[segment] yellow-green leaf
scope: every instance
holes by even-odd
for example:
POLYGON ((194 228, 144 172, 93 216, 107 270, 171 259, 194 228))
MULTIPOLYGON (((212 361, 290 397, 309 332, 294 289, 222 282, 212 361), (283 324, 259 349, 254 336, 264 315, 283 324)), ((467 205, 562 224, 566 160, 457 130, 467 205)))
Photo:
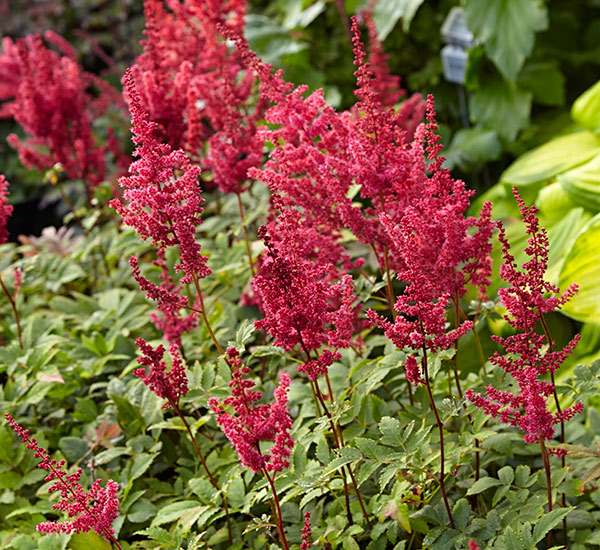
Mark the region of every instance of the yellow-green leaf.
POLYGON ((544 182, 564 172, 589 161, 600 153, 600 139, 590 132, 581 131, 556 138, 547 143, 536 148, 518 158, 501 176, 500 181, 507 185, 525 186, 544 182))
POLYGON ((562 312, 573 318, 585 322, 599 323, 600 313, 600 215, 596 215, 577 237, 563 265, 559 279, 559 288, 564 289, 574 283, 579 284, 579 292, 568 302, 562 308, 562 312))
POLYGON ((596 133, 600 133, 600 80, 597 83, 585 92, 574 102, 571 112, 573 119, 587 129, 596 133))

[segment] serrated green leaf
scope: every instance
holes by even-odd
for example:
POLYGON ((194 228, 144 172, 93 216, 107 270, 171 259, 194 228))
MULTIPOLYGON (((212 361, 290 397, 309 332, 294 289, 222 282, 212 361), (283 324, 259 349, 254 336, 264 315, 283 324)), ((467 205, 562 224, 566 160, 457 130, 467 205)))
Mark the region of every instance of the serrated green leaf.
POLYGON ((500 480, 494 478, 488 477, 484 477, 474 482, 468 490, 467 493, 468 496, 478 494, 492 487, 495 487, 501 484, 500 480))
POLYGON ((460 498, 454 505, 452 509, 452 515, 456 524, 456 528, 460 531, 464 531, 468 523, 469 518, 471 511, 471 507, 469 503, 465 498, 460 498))
POLYGON ((498 477, 501 482, 506 485, 510 485, 514 479, 514 470, 509 466, 505 466, 498 471, 498 477))
POLYGON ((537 521, 533 529, 533 533, 534 543, 536 544, 544 538, 548 532, 558 525, 568 514, 575 507, 567 507, 565 508, 557 508, 546 514, 537 521))
POLYGON ((396 447, 402 447, 403 443, 401 437, 402 428, 399 420, 388 416, 384 416, 379 423, 379 429, 382 435, 381 443, 396 447))
POLYGON ((519 537, 510 526, 506 528, 504 535, 504 542, 507 550, 532 550, 525 547, 523 543, 519 537))
POLYGON ((547 28, 547 12, 544 6, 536 0, 466 0, 465 5, 465 14, 469 28, 484 44, 487 54, 509 81, 515 80, 526 58, 531 54, 535 40, 535 33, 547 28))
POLYGON ((520 465, 516 467, 514 483, 519 487, 526 487, 530 476, 530 467, 526 465, 520 465))

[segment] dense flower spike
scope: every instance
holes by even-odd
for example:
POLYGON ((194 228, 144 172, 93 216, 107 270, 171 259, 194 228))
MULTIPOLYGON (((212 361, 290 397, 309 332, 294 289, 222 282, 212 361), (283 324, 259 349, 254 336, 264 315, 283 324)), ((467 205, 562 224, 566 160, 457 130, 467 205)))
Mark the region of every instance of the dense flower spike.
MULTIPOLYGON (((0 115, 13 117, 31 137, 24 140, 13 134, 8 137, 9 143, 17 149, 24 166, 41 170, 48 169, 58 163, 70 179, 83 181, 86 187, 87 197, 91 200, 91 189, 105 178, 108 146, 99 144, 92 128, 94 120, 106 113, 110 105, 119 103, 117 92, 95 76, 84 71, 74 58, 75 53, 72 47, 61 37, 50 31, 45 34, 46 40, 58 46, 64 52, 62 56, 46 47, 39 36, 30 36, 13 44, 8 38, 3 40, 3 52, 0 56, 0 74, 11 73, 0 89, 0 98, 13 100, 2 104, 0 115), (93 87, 100 91, 99 95, 92 92, 93 87)), ((121 159, 122 153, 109 135, 110 149, 121 159)))
POLYGON ((161 345, 154 349, 141 338, 137 338, 136 344, 144 355, 138 358, 138 363, 144 366, 144 368, 135 369, 134 374, 140 378, 149 389, 159 397, 168 400, 162 407, 167 408, 177 406, 179 399, 187 394, 188 388, 188 381, 184 366, 176 344, 171 344, 170 349, 172 364, 170 371, 166 372, 166 365, 163 359, 165 348, 161 345), (147 373, 146 368, 151 369, 147 373))
POLYGON ((267 249, 259 273, 252 282, 254 290, 259 295, 264 318, 254 323, 256 327, 269 333, 275 339, 275 343, 288 351, 299 345, 302 353, 306 355, 306 362, 299 370, 309 372, 309 378, 314 379, 327 371, 327 367, 337 358, 337 353, 326 350, 314 361, 310 358, 311 351, 318 351, 324 344, 336 349, 350 347, 357 322, 357 310, 354 304, 355 296, 351 277, 347 275, 334 284, 329 280, 327 267, 302 258, 293 248, 285 248, 278 243, 274 243, 263 227, 261 232, 267 249))
POLYGON ((251 370, 243 365, 237 350, 231 347, 226 350, 226 359, 232 371, 232 379, 229 384, 232 396, 220 401, 214 397, 209 400, 209 405, 225 434, 234 447, 242 464, 257 472, 262 470, 278 472, 289 466, 288 460, 291 455, 294 442, 290 434, 292 422, 287 406, 290 378, 287 373, 281 373, 279 385, 274 392, 274 402, 270 405, 257 403, 261 397, 261 393, 252 389, 255 383, 243 377, 251 370), (273 443, 268 451, 261 449, 260 441, 269 441, 273 443), (232 413, 226 411, 231 408, 232 413))
POLYGON ((42 459, 38 467, 47 470, 46 482, 55 482, 49 487, 49 492, 60 492, 60 498, 57 503, 53 505, 53 509, 65 511, 68 517, 75 519, 65 522, 42 522, 37 527, 38 531, 44 533, 81 533, 93 530, 107 540, 114 541, 112 525, 118 514, 119 503, 117 494, 119 486, 114 480, 108 480, 105 487, 102 487, 102 480, 96 480, 92 485, 89 491, 84 491, 79 481, 82 472, 81 468, 69 475, 63 468, 65 464, 64 459, 58 462, 50 457, 46 449, 39 446, 37 440, 30 437, 29 430, 24 429, 6 412, 5 417, 11 428, 15 431, 27 448, 33 450, 35 458, 42 459))
POLYGON ((197 227, 201 222, 202 202, 198 180, 200 169, 192 164, 182 150, 173 151, 170 146, 159 142, 154 134, 156 124, 150 121, 140 102, 133 78, 128 71, 126 78, 126 90, 130 104, 134 137, 133 141, 138 146, 134 154, 140 158, 130 165, 130 175, 120 179, 120 185, 124 188, 123 197, 127 204, 115 199, 110 204, 123 217, 124 223, 135 228, 142 238, 150 240, 160 251, 170 246, 178 246, 180 261, 174 268, 184 273, 180 283, 190 283, 195 279, 205 278, 210 273, 206 258, 200 253, 201 247, 195 238, 197 227))
MULTIPOLYGON (((408 285, 403 294, 398 297, 395 308, 399 315, 393 324, 373 312, 368 312, 369 319, 385 330, 386 335, 400 348, 439 350, 451 347, 458 338, 470 330, 473 323, 466 321, 449 333, 446 329, 446 309, 451 301, 458 307, 458 301, 467 291, 467 285, 479 287, 480 297, 484 297, 491 273, 491 237, 494 226, 491 220, 491 203, 485 202, 479 218, 465 216, 471 194, 462 181, 452 179, 448 171, 440 167, 445 159, 440 156, 439 137, 435 135, 435 113, 431 95, 428 99, 428 124, 420 127, 415 139, 427 148, 430 176, 423 182, 418 194, 406 206, 402 217, 397 223, 387 214, 380 214, 380 221, 389 238, 391 256, 400 267, 396 277, 408 285)), ((415 369, 411 362, 407 371, 414 380, 415 369)))
POLYGON ((8 204, 8 182, 4 175, 0 174, 0 244, 6 243, 8 239, 8 232, 6 228, 7 223, 13 211, 13 206, 8 204))
POLYGON ((300 550, 309 550, 311 546, 311 525, 310 521, 311 515, 309 511, 304 514, 304 525, 302 529, 302 533, 301 537, 303 541, 300 546, 300 550))
POLYGON ((485 395, 477 394, 470 390, 466 392, 466 397, 492 417, 498 417, 503 422, 520 428, 524 433, 524 440, 528 443, 551 440, 554 435, 554 426, 571 418, 583 410, 583 404, 579 402, 564 411, 553 413, 547 409, 547 400, 554 392, 554 384, 541 378, 546 374, 556 372, 567 357, 574 349, 579 339, 578 335, 561 350, 552 350, 553 343, 548 340, 548 334, 538 334, 535 329, 538 321, 543 321, 544 314, 555 311, 575 294, 578 286, 572 285, 562 295, 558 288, 544 280, 548 256, 548 242, 545 229, 539 226, 536 206, 527 207, 515 187, 513 191, 525 223, 528 245, 524 251, 530 258, 519 270, 510 251, 510 245, 501 226, 499 238, 503 246, 503 262, 500 273, 502 277, 510 286, 499 290, 500 301, 508 309, 505 318, 519 333, 506 337, 492 337, 505 349, 506 355, 496 352, 490 360, 509 374, 518 386, 518 391, 502 391, 488 385, 485 395))

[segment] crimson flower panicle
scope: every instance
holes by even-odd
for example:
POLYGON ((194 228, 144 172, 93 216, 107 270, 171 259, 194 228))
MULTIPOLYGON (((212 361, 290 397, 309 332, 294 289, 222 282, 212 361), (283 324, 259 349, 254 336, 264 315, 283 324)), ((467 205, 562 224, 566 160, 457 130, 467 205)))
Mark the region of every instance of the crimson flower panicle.
POLYGON ((308 372, 311 379, 323 374, 337 357, 337 349, 350 347, 357 325, 358 310, 354 304, 355 296, 351 276, 346 275, 334 283, 330 280, 328 268, 297 256, 293 248, 286 249, 271 240, 264 227, 260 233, 265 242, 266 250, 261 266, 261 270, 252 283, 254 290, 260 297, 264 318, 254 323, 257 328, 267 331, 275 340, 275 344, 289 351, 298 345, 306 356, 306 362, 300 369, 308 372), (325 350, 312 361, 309 353, 320 349, 325 345, 334 348, 335 352, 325 350))
POLYGON ((114 540, 112 525, 118 514, 119 503, 117 493, 120 485, 112 480, 107 480, 106 485, 102 488, 102 480, 96 480, 92 485, 89 491, 84 491, 80 483, 81 468, 70 474, 63 469, 65 465, 65 460, 58 461, 51 459, 47 450, 39 445, 35 438, 30 437, 29 430, 23 428, 14 420, 10 414, 5 413, 5 418, 11 427, 15 431, 27 448, 34 451, 35 458, 42 459, 38 467, 47 470, 46 482, 54 482, 49 489, 49 493, 58 492, 60 497, 57 503, 53 504, 53 509, 65 511, 68 517, 74 519, 64 522, 42 522, 37 527, 38 531, 44 533, 81 533, 93 530, 107 540, 114 540))
POLYGON ((149 119, 141 104, 132 75, 129 70, 125 76, 126 90, 129 99, 133 130, 133 140, 138 146, 134 153, 140 158, 132 163, 129 170, 130 175, 120 178, 119 182, 123 190, 123 202, 115 198, 109 203, 123 218, 125 224, 134 227, 142 239, 150 239, 159 250, 171 246, 178 246, 180 262, 175 265, 175 271, 183 271, 182 284, 190 283, 195 279, 205 278, 210 272, 206 258, 201 253, 201 246, 195 239, 197 227, 201 222, 202 205, 204 201, 200 195, 198 180, 200 169, 193 165, 182 150, 173 151, 170 146, 159 142, 155 136, 156 124, 149 119))
POLYGON ((98 78, 84 71, 75 58, 75 51, 64 39, 51 31, 44 34, 47 41, 59 47, 63 55, 47 48, 39 35, 30 36, 12 43, 8 40, 3 41, 4 52, 0 57, 0 74, 13 70, 12 74, 0 92, 0 97, 12 100, 2 104, 1 115, 12 117, 31 136, 23 140, 12 133, 8 138, 10 145, 17 149, 20 158, 25 166, 42 170, 59 163, 70 179, 83 181, 86 187, 87 198, 91 199, 92 188, 105 178, 106 154, 109 150, 121 161, 122 153, 112 139, 109 147, 99 144, 92 127, 94 120, 106 113, 110 106, 120 103, 116 91, 98 78), (98 97, 89 91, 91 87, 100 90, 98 97))
POLYGON ((538 322, 544 323, 544 315, 559 308, 575 294, 577 286, 573 285, 561 294, 559 288, 544 280, 548 258, 548 241, 545 229, 539 226, 535 206, 526 207, 515 186, 513 192, 525 224, 528 237, 525 252, 530 258, 519 269, 510 250, 510 245, 501 225, 499 238, 503 248, 503 262, 499 275, 510 285, 498 291, 500 301, 508 311, 504 318, 519 332, 507 337, 492 337, 506 351, 503 356, 497 351, 489 360, 510 375, 517 385, 513 391, 502 391, 488 385, 485 396, 469 390, 465 393, 467 398, 486 413, 522 430, 525 442, 532 443, 553 439, 555 425, 568 420, 583 410, 583 405, 580 401, 559 413, 548 411, 547 400, 555 391, 553 383, 542 379, 544 375, 556 372, 578 343, 578 334, 562 349, 554 349, 548 333, 538 334, 535 329, 538 322))
POLYGON ((168 400, 161 408, 168 408, 177 406, 181 397, 186 396, 188 389, 188 381, 183 362, 176 344, 172 343, 169 350, 172 358, 172 365, 170 370, 166 372, 166 364, 163 359, 165 351, 164 346, 160 345, 155 349, 142 338, 138 338, 135 342, 143 354, 137 361, 144 368, 134 369, 134 375, 138 376, 149 389, 159 397, 168 400), (147 373, 146 367, 150 369, 147 373))
POLYGON ((287 396, 291 379, 287 373, 280 373, 279 385, 274 392, 274 402, 270 404, 260 404, 261 393, 252 389, 255 383, 243 377, 251 370, 242 364, 238 351, 232 347, 226 350, 226 359, 232 371, 232 379, 229 385, 231 389, 231 396, 221 400, 214 398, 209 399, 209 406, 217 418, 218 423, 238 454, 241 463, 256 472, 264 470, 278 472, 288 467, 294 443, 290 433, 293 423, 287 407, 287 396), (260 447, 260 441, 272 441, 270 449, 265 453, 260 447))

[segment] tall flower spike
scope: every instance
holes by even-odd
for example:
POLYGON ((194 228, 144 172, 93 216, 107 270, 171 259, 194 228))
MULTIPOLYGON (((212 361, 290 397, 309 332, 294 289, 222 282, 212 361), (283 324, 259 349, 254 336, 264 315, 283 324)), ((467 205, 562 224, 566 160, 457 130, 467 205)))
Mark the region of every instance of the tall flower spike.
POLYGON ((97 534, 114 543, 120 548, 114 537, 114 531, 111 526, 118 514, 119 503, 117 494, 119 486, 115 481, 109 479, 103 488, 101 480, 96 480, 92 485, 89 491, 84 491, 79 481, 82 471, 80 467, 73 474, 69 474, 64 470, 65 460, 58 462, 50 457, 47 450, 39 446, 37 440, 29 436, 29 430, 24 429, 6 412, 5 418, 11 427, 21 439, 28 449, 33 450, 35 458, 42 459, 37 468, 48 470, 45 482, 53 482, 49 489, 49 493, 60 492, 60 498, 57 503, 53 505, 53 509, 65 511, 69 518, 75 519, 65 522, 44 522, 37 525, 37 530, 42 533, 83 533, 93 529, 97 534))
MULTIPOLYGON (((134 153, 140 158, 130 165, 130 175, 118 180, 124 189, 123 196, 125 202, 115 199, 109 203, 123 218, 125 224, 132 226, 144 240, 149 239, 161 251, 172 245, 179 249, 180 263, 175 265, 175 271, 183 271, 182 284, 190 283, 195 279, 205 278, 210 272, 206 258, 201 253, 201 246, 196 240, 197 226, 201 223, 202 203, 198 181, 199 168, 192 165, 184 152, 180 150, 173 151, 169 145, 159 143, 155 135, 156 124, 150 120, 142 107, 131 73, 127 72, 125 79, 133 126, 133 141, 138 146, 134 153)), ((145 281, 146 290, 157 295, 163 295, 164 301, 172 301, 181 305, 182 300, 165 289, 160 290, 152 289, 152 284, 145 281)), ((135 277, 137 261, 132 259, 135 277)), ((138 271, 138 278, 143 279, 138 271)))
POLYGON ((553 439, 555 425, 568 420, 583 410, 583 404, 579 402, 559 413, 552 413, 547 406, 547 399, 555 392, 554 384, 543 379, 544 375, 556 372, 578 343, 579 334, 561 350, 552 350, 552 342, 547 342, 547 335, 536 333, 535 327, 545 314, 558 309, 576 293, 578 286, 572 285, 562 295, 558 288, 544 280, 548 256, 548 241, 545 229, 539 226, 536 206, 527 207, 515 187, 513 192, 525 223, 528 244, 524 252, 531 258, 523 264, 522 269, 518 269, 503 228, 501 226, 499 239, 503 247, 503 263, 500 270, 501 277, 510 285, 499 290, 500 300, 508 312, 504 319, 519 332, 507 337, 491 337, 505 349, 506 354, 495 353, 489 360, 511 375, 517 386, 513 391, 502 391, 488 385, 485 396, 468 390, 465 396, 486 413, 522 430, 525 442, 532 443, 553 439))

